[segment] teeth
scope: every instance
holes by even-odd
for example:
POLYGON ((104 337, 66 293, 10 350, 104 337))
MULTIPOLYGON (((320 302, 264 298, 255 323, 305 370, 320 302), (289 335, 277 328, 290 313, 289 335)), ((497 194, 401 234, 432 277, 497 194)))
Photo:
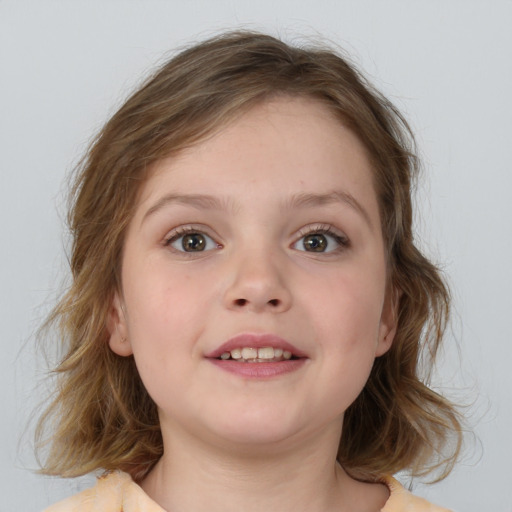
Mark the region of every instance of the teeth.
POLYGON ((253 359, 257 358, 258 354, 258 353, 257 349, 253 348, 244 347, 243 349, 242 347, 241 354, 243 359, 253 359))
POLYGON ((236 360, 242 360, 249 363, 276 361, 288 360, 292 358, 292 352, 280 348, 266 347, 259 348, 247 347, 233 349, 229 352, 225 352, 221 354, 220 359, 225 360, 231 359, 236 360))
POLYGON ((232 360, 233 359, 240 359, 242 358, 241 349, 235 349, 230 352, 232 360))
POLYGON ((259 348, 257 352, 258 352, 258 358, 261 359, 272 359, 275 357, 274 353, 274 349, 271 347, 266 347, 264 348, 259 348))

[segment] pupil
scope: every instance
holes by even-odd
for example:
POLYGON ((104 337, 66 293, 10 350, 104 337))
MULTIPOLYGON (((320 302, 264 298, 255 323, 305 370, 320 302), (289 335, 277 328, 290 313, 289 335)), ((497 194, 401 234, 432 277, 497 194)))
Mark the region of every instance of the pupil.
POLYGON ((304 242, 303 242, 305 250, 310 251, 317 252, 321 252, 325 251, 327 245, 327 241, 325 236, 320 234, 312 234, 314 235, 309 235, 305 237, 304 242))
POLYGON ((198 251, 202 251, 205 246, 205 239, 203 235, 196 233, 191 233, 193 234, 188 234, 183 237, 182 244, 184 250, 188 252, 198 251))

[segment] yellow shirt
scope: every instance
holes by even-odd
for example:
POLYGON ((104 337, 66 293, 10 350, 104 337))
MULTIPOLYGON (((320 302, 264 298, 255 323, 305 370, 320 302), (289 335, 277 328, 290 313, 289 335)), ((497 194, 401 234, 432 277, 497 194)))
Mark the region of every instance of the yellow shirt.
MULTIPOLYGON (((98 479, 95 486, 45 509, 43 512, 167 512, 147 496, 143 490, 134 482, 128 474, 121 472, 114 472, 98 479)), ((431 504, 422 498, 416 497, 402 487, 398 481, 391 477, 385 477, 384 482, 390 490, 390 496, 380 512, 449 512, 448 510, 431 504)))

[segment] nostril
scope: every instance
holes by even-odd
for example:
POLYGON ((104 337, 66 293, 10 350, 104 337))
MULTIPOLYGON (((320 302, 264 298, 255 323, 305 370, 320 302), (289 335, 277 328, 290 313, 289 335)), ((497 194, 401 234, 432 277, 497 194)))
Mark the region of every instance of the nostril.
MULTIPOLYGON (((239 298, 234 301, 234 304, 239 307, 245 306, 247 305, 249 301, 248 300, 243 298, 239 298)), ((267 300, 267 304, 271 306, 276 307, 280 305, 280 300, 278 299, 272 299, 268 301, 267 300)))

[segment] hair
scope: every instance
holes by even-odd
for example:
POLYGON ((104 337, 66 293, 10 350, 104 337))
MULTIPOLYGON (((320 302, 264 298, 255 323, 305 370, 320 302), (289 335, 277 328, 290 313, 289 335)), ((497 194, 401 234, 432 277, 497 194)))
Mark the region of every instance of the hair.
POLYGON ((305 47, 291 46, 271 36, 253 32, 237 31, 217 36, 183 50, 153 74, 108 121, 77 168, 68 219, 72 236, 71 269, 73 282, 47 320, 46 328, 57 325, 64 355, 55 370, 57 389, 37 427, 36 438, 40 448, 48 446, 42 464, 42 473, 72 477, 100 469, 128 471, 137 482, 146 475, 164 452, 156 405, 145 390, 132 357, 119 357, 109 349, 106 321, 115 291, 121 289, 120 270, 126 229, 132 217, 140 186, 147 178, 153 164, 199 142, 252 107, 279 95, 314 99, 322 103, 363 142, 371 163, 387 253, 389 282, 398 302, 398 327, 391 350, 376 359, 366 386, 345 414, 337 458, 344 468, 358 478, 370 480, 405 469, 418 476, 436 470, 444 477, 449 473, 460 451, 462 432, 459 414, 449 401, 426 385, 449 317, 450 295, 438 269, 414 245, 411 191, 420 167, 411 130, 402 116, 340 53, 324 46, 305 47))

